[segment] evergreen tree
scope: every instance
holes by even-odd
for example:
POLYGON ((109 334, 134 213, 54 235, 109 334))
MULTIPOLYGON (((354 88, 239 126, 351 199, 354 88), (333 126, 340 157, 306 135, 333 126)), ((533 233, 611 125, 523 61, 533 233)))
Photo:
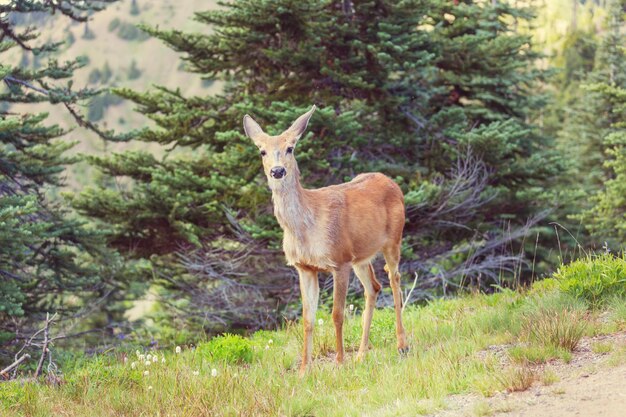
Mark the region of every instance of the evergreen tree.
POLYGON ((72 89, 72 73, 84 64, 80 59, 61 63, 51 58, 39 68, 33 69, 9 64, 11 60, 5 59, 15 47, 38 58, 58 51, 60 43, 49 42, 37 47, 32 46, 37 37, 32 28, 21 28, 15 24, 25 16, 57 12, 74 21, 85 21, 88 10, 97 10, 102 1, 94 2, 79 0, 64 1, 62 8, 55 3, 15 0, 0 6, 0 77, 5 87, 0 92, 0 101, 3 105, 0 115, 0 330, 14 330, 15 321, 8 322, 8 316, 36 319, 37 313, 53 310, 66 312, 80 306, 82 301, 68 301, 67 295, 71 293, 79 300, 81 296, 100 292, 102 284, 100 279, 102 270, 93 260, 105 254, 98 237, 65 208, 48 197, 52 189, 62 184, 64 167, 75 160, 64 155, 74 144, 59 139, 67 132, 58 126, 45 123, 47 113, 15 113, 10 106, 16 104, 50 103, 65 106, 80 124, 84 123, 75 108, 76 104, 95 95, 97 91, 86 89, 77 91, 72 89))
MULTIPOLYGON (((531 18, 529 11, 498 3, 409 0, 399 2, 375 1, 339 1, 243 0, 226 4, 222 10, 196 14, 196 19, 213 27, 211 35, 142 27, 181 54, 189 70, 224 83, 224 93, 213 97, 184 97, 179 91, 162 87, 142 93, 120 88, 117 93, 137 104, 140 112, 152 119, 158 127, 144 130, 134 139, 169 147, 163 159, 139 150, 89 160, 107 175, 133 179, 126 189, 90 188, 72 198, 73 207, 94 218, 108 234, 110 244, 132 258, 150 258, 162 277, 178 272, 187 286, 194 276, 174 255, 199 252, 220 253, 226 260, 250 246, 267 262, 245 266, 238 282, 253 283, 261 279, 267 288, 276 288, 285 278, 265 272, 280 263, 280 233, 271 211, 270 194, 262 177, 257 150, 242 133, 241 118, 249 112, 272 134, 281 131, 314 103, 321 108, 312 120, 308 136, 300 140, 297 151, 303 180, 309 188, 345 181, 362 171, 380 170, 395 178, 405 190, 409 216, 405 252, 405 269, 421 271, 431 286, 443 276, 458 286, 464 274, 476 280, 497 280, 501 271, 514 268, 515 256, 502 256, 511 240, 499 237, 503 220, 514 218, 521 223, 538 211, 538 197, 545 197, 542 188, 557 169, 546 150, 548 142, 532 124, 532 113, 543 105, 542 98, 529 92, 541 75, 533 66, 536 56, 529 47, 530 37, 516 34, 509 22, 531 18), (466 264, 481 265, 460 271, 466 264)), ((171 275, 165 285, 177 291, 183 289, 171 275)))
POLYGON ((603 165, 598 160, 598 166, 603 166, 605 171, 600 171, 599 182, 603 185, 592 201, 593 206, 587 210, 579 217, 586 225, 598 245, 602 242, 608 242, 612 247, 623 248, 626 241, 626 48, 626 38, 622 29, 626 20, 626 3, 622 0, 614 0, 609 6, 607 29, 599 54, 598 67, 590 77, 593 83, 588 86, 587 93, 595 98, 597 105, 587 110, 596 117, 596 123, 601 123, 601 141, 594 142, 594 147, 601 148, 594 152, 597 159, 604 158, 603 165))

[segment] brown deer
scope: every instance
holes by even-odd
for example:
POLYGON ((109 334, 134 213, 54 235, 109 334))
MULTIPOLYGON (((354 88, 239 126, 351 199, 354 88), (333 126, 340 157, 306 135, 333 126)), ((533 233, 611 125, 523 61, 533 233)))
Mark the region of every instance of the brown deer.
POLYGON ((405 331, 401 321, 402 299, 398 269, 402 235, 405 219, 404 196, 398 185, 382 173, 367 173, 359 175, 349 182, 317 189, 304 189, 300 183, 300 175, 294 153, 297 142, 304 132, 310 119, 317 107, 313 106, 308 112, 298 118, 291 127, 278 136, 270 136, 247 114, 243 121, 245 132, 260 150, 264 169, 272 194, 275 215, 284 233, 283 247, 287 262, 298 270, 303 309, 304 343, 300 374, 304 373, 311 362, 313 345, 313 331, 319 295, 318 272, 332 272, 334 280, 333 305, 332 316, 336 332, 336 363, 342 363, 344 358, 342 329, 347 289, 351 266, 364 288, 366 304, 362 317, 362 336, 357 358, 362 360, 368 348, 370 327, 378 293, 382 285, 377 281, 371 261, 381 250, 385 259, 395 305, 397 345, 400 354, 408 352, 405 331))

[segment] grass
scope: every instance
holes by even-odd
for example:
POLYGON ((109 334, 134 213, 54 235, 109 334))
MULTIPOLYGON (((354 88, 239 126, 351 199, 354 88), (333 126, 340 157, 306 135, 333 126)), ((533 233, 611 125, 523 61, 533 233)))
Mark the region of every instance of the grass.
POLYGON ((591 348, 594 353, 599 354, 605 354, 610 352, 613 350, 613 346, 611 343, 607 342, 597 342, 592 344, 591 348))
MULTIPOLYGON (((142 351, 138 354, 157 354, 157 361, 146 365, 146 357, 139 359, 134 347, 67 362, 64 366, 64 384, 53 386, 26 380, 0 383, 0 416, 124 416, 147 415, 208 416, 220 415, 271 416, 385 416, 429 414, 445 405, 445 397, 451 394, 475 393, 488 396, 500 391, 523 391, 536 382, 547 385, 559 379, 553 373, 537 371, 535 364, 557 359, 568 361, 583 334, 594 335, 606 328, 626 330, 623 302, 592 303, 583 297, 577 298, 553 284, 539 284, 528 292, 504 291, 490 295, 473 294, 453 299, 435 300, 423 306, 406 308, 404 316, 411 352, 402 359, 396 352, 393 309, 379 309, 375 312, 371 336, 372 348, 363 362, 353 361, 360 337, 360 316, 347 311, 344 332, 348 359, 340 369, 333 362, 334 327, 328 311, 320 311, 315 332, 314 365, 302 380, 297 373, 302 337, 299 323, 288 323, 281 331, 259 331, 247 340, 232 336, 212 340, 193 349, 183 346, 179 355, 173 347, 157 352, 142 351), (512 345, 508 350, 509 364, 505 366, 489 346, 512 345), (606 311, 598 310, 597 305, 606 305, 606 311)), ((473 414, 488 415, 494 410, 479 404, 473 414)), ((612 353, 618 362, 625 356, 621 350, 612 353)))
POLYGON ((561 348, 556 347, 552 345, 534 345, 519 345, 511 347, 508 352, 509 356, 513 362, 521 365, 530 364, 535 365, 544 364, 556 359, 560 359, 567 363, 571 360, 571 352, 561 348))
POLYGON ((473 407, 473 415, 477 417, 479 417, 492 416, 495 412, 489 404, 485 401, 481 401, 476 403, 473 407))
POLYGON ((544 386, 548 386, 560 381, 560 379, 557 374, 553 371, 549 369, 545 369, 542 374, 541 377, 541 381, 544 386))
POLYGON ((528 365, 519 367, 521 366, 512 367, 499 375, 498 379, 504 389, 509 392, 518 392, 525 391, 531 387, 539 378, 536 371, 528 365))

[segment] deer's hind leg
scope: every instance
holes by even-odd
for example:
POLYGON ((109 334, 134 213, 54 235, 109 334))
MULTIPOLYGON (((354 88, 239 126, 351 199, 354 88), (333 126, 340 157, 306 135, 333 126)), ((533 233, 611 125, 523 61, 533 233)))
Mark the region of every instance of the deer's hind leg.
POLYGON ((386 262, 385 269, 388 274, 394 300, 394 306, 396 318, 396 326, 397 346, 400 354, 404 354, 408 352, 408 345, 406 341, 406 336, 404 327, 402 323, 402 303, 403 305, 400 281, 400 274, 398 269, 400 258, 400 242, 394 243, 383 248, 383 254, 386 262))
POLYGON ((372 266, 369 262, 366 263, 352 265, 356 275, 364 287, 365 299, 366 300, 365 307, 362 316, 362 336, 359 349, 357 356, 357 360, 362 360, 364 357, 368 349, 369 339, 369 335, 374 309, 375 309, 377 296, 381 289, 381 285, 377 280, 372 266))

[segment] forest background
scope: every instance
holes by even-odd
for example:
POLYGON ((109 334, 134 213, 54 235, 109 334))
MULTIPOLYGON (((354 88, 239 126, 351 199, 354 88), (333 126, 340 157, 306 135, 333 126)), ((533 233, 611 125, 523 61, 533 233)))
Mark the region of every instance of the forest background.
MULTIPOLYGON (((314 103, 319 107, 296 152, 307 188, 344 182, 364 171, 381 171, 397 181, 406 195, 407 216, 401 266, 407 304, 452 295, 469 288, 488 292, 523 285, 547 276, 561 264, 593 252, 623 252, 626 235, 626 89, 625 24, 626 3, 620 0, 496 1, 293 1, 175 2, 170 0, 33 2, 16 0, 0 4, 0 287, 0 363, 12 361, 15 349, 40 327, 47 313, 58 313, 57 331, 68 336, 64 343, 95 349, 122 343, 185 344, 226 331, 243 333, 276 326, 297 316, 299 301, 295 271, 285 266, 278 229, 256 147, 242 134, 241 117, 249 112, 273 133, 281 131, 314 103)), ((331 301, 332 277, 321 276, 323 302, 331 301)), ((352 279, 350 301, 360 306, 359 285, 352 279)), ((379 307, 392 303, 387 289, 379 299, 379 307)), ((381 260, 375 263, 379 278, 384 277, 381 260)))

